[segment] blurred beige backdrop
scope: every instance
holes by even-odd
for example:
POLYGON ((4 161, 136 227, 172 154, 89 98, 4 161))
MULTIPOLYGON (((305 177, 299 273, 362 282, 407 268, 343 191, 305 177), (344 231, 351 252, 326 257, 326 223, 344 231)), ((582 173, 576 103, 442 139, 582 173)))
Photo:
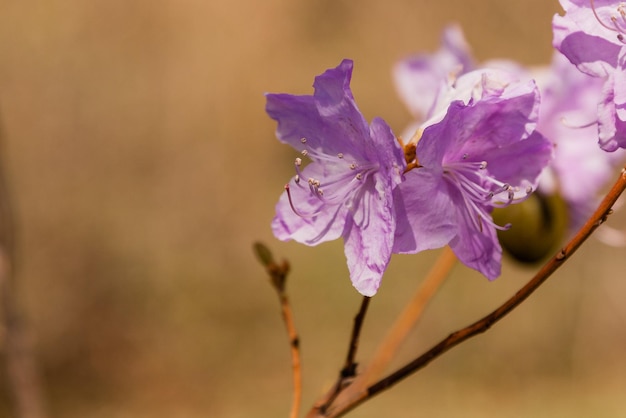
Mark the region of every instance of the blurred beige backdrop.
MULTIPOLYGON (((252 241, 262 239, 294 265, 289 284, 303 347, 305 408, 333 381, 343 358, 349 329, 360 299, 348 281, 341 243, 330 243, 314 248, 274 241, 269 226, 275 202, 292 171, 293 152, 274 139, 275 124, 264 113, 264 91, 310 94, 313 77, 347 57, 355 59, 353 92, 367 120, 381 115, 399 132, 410 118, 395 96, 389 71, 396 60, 412 52, 436 50, 443 25, 459 21, 478 59, 513 58, 529 65, 548 64, 552 53, 550 21, 559 8, 557 0, 412 1, 282 0, 251 1, 122 0, 0 0, 0 89, 1 159, 8 174, 18 219, 20 302, 34 330, 50 413, 54 417, 284 417, 290 408, 291 386, 289 350, 275 297, 251 252, 252 241)), ((352 417, 480 417, 617 416, 624 410, 626 321, 623 249, 607 248, 593 241, 522 307, 489 332, 457 348, 399 386, 352 413, 352 417)), ((455 329, 488 312, 523 283, 534 270, 507 263, 503 277, 493 283, 459 266, 402 353, 401 363, 455 329)), ((362 360, 366 359, 435 256, 436 252, 409 257, 395 257, 378 296, 373 301, 362 339, 362 360)), ((0 382, 0 416, 9 416, 7 386, 0 382)))

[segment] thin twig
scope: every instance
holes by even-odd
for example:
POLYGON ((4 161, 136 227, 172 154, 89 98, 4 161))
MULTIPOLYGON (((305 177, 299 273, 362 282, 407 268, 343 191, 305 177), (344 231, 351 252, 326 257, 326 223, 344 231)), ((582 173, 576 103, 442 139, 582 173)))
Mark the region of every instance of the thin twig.
POLYGON ((355 393, 360 392, 383 372, 412 328, 419 319, 427 304, 448 274, 456 261, 456 257, 450 248, 446 247, 403 311, 397 319, 363 373, 350 382, 349 386, 340 380, 333 388, 331 392, 332 396, 326 395, 314 405, 308 416, 312 417, 324 413, 333 402, 349 398, 355 393))
POLYGON ((294 386, 292 406, 290 414, 290 418, 297 418, 299 413, 302 390, 302 383, 299 342, 299 338, 296 329, 292 311, 286 292, 278 292, 282 312, 282 316, 287 330, 290 346, 292 362, 293 387, 294 386))
POLYGON ((302 382, 299 338, 297 333, 292 309, 285 289, 286 285, 286 279, 290 269, 289 263, 285 260, 280 265, 275 262, 271 253, 264 244, 257 242, 253 247, 256 254, 260 261, 264 266, 270 277, 272 285, 277 293, 281 307, 282 317, 286 327, 289 340, 292 362, 292 372, 294 389, 293 394, 292 406, 289 417, 294 418, 298 417, 301 402, 302 392, 302 382))
MULTIPOLYGON (((381 344, 364 373, 356 379, 362 382, 364 386, 370 384, 381 375, 394 357, 400 346, 420 318, 425 308, 443 282, 448 276, 457 259, 450 247, 446 247, 416 291, 412 298, 395 322, 386 337, 381 344)), ((357 381, 353 384, 356 388, 357 381)))
POLYGON ((364 295, 359 311, 355 317, 348 351, 344 367, 341 372, 341 377, 346 378, 355 376, 357 363, 355 361, 361 331, 364 320, 371 298, 364 295))
POLYGON ((317 401, 313 408, 316 411, 324 412, 334 401, 341 391, 351 383, 356 374, 357 363, 355 361, 361 331, 364 320, 371 298, 364 295, 359 310, 355 317, 347 354, 344 366, 341 370, 337 381, 329 391, 317 401))
POLYGON ((626 168, 624 168, 614 185, 602 201, 597 209, 572 239, 554 256, 549 260, 533 278, 512 297, 491 313, 470 325, 453 333, 423 354, 401 368, 345 401, 329 409, 323 416, 329 418, 340 417, 357 406, 394 385, 415 372, 419 370, 444 353, 472 337, 484 332, 518 306, 525 300, 560 267, 607 218, 612 212, 612 207, 616 201, 626 188, 626 168))

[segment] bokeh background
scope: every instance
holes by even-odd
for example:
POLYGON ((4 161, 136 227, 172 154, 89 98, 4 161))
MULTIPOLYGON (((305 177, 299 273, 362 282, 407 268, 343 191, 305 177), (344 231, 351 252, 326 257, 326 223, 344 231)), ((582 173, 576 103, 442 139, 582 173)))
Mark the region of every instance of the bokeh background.
MULTIPOLYGON (((279 257, 287 257, 294 268, 288 285, 302 342, 305 409, 333 383, 345 354, 349 329, 361 298, 350 286, 340 241, 313 248, 275 241, 269 227, 275 202, 292 171, 293 152, 274 139, 275 124, 264 113, 264 91, 310 94, 313 77, 347 57, 354 59, 353 92, 367 120, 380 115, 398 132, 411 118, 395 95, 389 71, 396 60, 410 53, 436 50, 443 25, 460 22, 478 59, 512 58, 528 65, 547 64, 552 56, 550 18, 560 10, 557 0, 410 1, 340 0, 175 0, 26 0, 18 2, 0 0, 0 158, 9 180, 18 231, 18 301, 36 338, 35 346, 50 417, 283 417, 290 411, 291 384, 289 349, 275 296, 250 249, 255 240, 265 241, 279 257)), ((449 352, 427 368, 350 414, 354 417, 494 417, 622 417, 626 408, 626 327, 624 251, 591 241, 530 300, 490 331, 449 352)), ((503 276, 493 283, 458 265, 399 356, 398 366, 450 332, 490 311, 526 281, 535 270, 507 262, 503 276)), ((362 339, 361 360, 366 360, 438 253, 394 257, 379 293, 372 303, 362 339)), ((11 416, 6 380, 0 382, 0 416, 11 416)), ((623 214, 611 218, 611 226, 625 226, 623 214)))

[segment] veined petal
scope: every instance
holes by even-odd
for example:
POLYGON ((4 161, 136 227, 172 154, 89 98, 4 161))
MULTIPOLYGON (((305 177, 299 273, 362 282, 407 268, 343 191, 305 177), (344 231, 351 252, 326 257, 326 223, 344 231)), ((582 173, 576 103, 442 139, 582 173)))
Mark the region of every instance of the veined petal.
POLYGON ((615 106, 615 90, 613 87, 613 75, 610 75, 607 79, 602 89, 602 94, 600 102, 598 105, 598 143, 602 149, 608 152, 613 152, 619 148, 620 141, 617 136, 617 125, 618 121, 615 106))
POLYGON ((549 163, 552 157, 553 151, 553 144, 538 132, 534 132, 531 136, 524 140, 518 141, 503 147, 496 148, 490 151, 485 157, 489 173, 503 182, 513 185, 520 185, 526 182, 533 185, 541 172, 549 163))
POLYGON ((272 229, 275 236, 282 241, 293 240, 308 245, 314 245, 336 239, 343 235, 345 218, 348 213, 348 208, 342 204, 327 204, 324 199, 311 192, 306 182, 306 178, 320 178, 324 173, 324 165, 314 163, 309 165, 302 171, 303 177, 298 184, 292 179, 289 183, 291 198, 284 191, 276 206, 276 215, 272 222, 272 229))
POLYGON ((349 87, 352 71, 352 61, 345 60, 336 68, 328 70, 316 78, 314 83, 315 91, 312 96, 298 96, 286 94, 266 94, 267 101, 266 110, 269 116, 278 122, 276 134, 281 141, 299 149, 302 138, 306 138, 308 147, 312 149, 321 149, 327 154, 336 154, 341 153, 358 158, 363 156, 363 139, 369 136, 369 127, 357 107, 349 87))
POLYGON ((402 173, 406 165, 404 154, 402 148, 396 139, 391 129, 383 119, 379 118, 374 118, 370 126, 370 135, 372 140, 367 149, 368 155, 371 160, 378 160, 381 171, 386 174, 385 179, 388 187, 392 188, 399 184, 402 180, 402 173))
POLYGON ((352 282, 361 293, 368 296, 375 294, 390 258, 395 228, 393 208, 392 188, 400 182, 406 164, 403 151, 387 124, 381 119, 375 119, 370 128, 357 108, 349 86, 352 70, 352 61, 346 59, 337 67, 326 71, 315 79, 313 96, 298 96, 274 94, 267 94, 267 113, 278 122, 277 135, 280 140, 291 145, 313 161, 302 170, 302 158, 297 158, 294 163, 296 173, 278 202, 272 228, 276 237, 283 240, 294 240, 311 246, 343 236, 352 282))
MULTIPOLYGON (((617 64, 617 55, 622 47, 602 37, 584 32, 575 22, 566 17, 555 15, 553 22, 553 30, 554 36, 553 45, 563 54, 569 59, 571 63, 577 66, 579 70, 592 76, 601 77, 607 76, 617 64)), ((586 17, 593 20, 593 15, 586 17)))
POLYGON ((502 250, 497 237, 495 228, 488 222, 494 222, 490 219, 486 220, 479 219, 483 229, 477 229, 472 226, 475 221, 469 217, 476 215, 464 209, 465 205, 462 197, 460 193, 451 193, 452 198, 455 202, 453 206, 457 209, 457 215, 459 224, 458 233, 454 239, 450 242, 450 247, 461 262, 467 266, 480 272, 490 280, 494 280, 500 275, 501 267, 502 250))
POLYGON ((617 66, 613 75, 614 85, 614 98, 616 110, 616 118, 622 121, 626 121, 626 48, 624 48, 620 51, 619 60, 619 65, 617 66))
POLYGON ((362 191, 363 195, 359 201, 355 216, 346 223, 345 242, 344 249, 353 286, 364 296, 373 296, 379 288, 383 274, 387 267, 391 256, 395 230, 396 226, 391 193, 385 193, 374 189, 367 188, 362 191))
POLYGON ((440 248, 448 244, 453 237, 457 234, 458 226, 448 184, 443 180, 441 172, 421 168, 412 170, 405 175, 406 179, 394 191, 394 205, 396 209, 397 223, 393 253, 416 253, 424 250, 440 248))

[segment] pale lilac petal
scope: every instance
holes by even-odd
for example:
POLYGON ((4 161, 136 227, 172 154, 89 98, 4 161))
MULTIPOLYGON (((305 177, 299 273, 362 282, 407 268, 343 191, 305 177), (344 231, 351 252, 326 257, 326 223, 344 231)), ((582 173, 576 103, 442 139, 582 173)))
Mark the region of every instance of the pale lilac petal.
POLYGON ((353 286, 364 296, 373 296, 378 290, 383 274, 387 267, 391 257, 395 228, 395 224, 392 195, 381 190, 364 190, 354 217, 346 225, 346 231, 344 237, 344 249, 353 286))
POLYGON ((403 151, 388 125, 381 119, 375 119, 370 128, 357 108, 349 85, 352 72, 352 61, 344 60, 339 66, 316 77, 313 96, 297 96, 282 94, 267 94, 266 112, 278 122, 276 136, 302 153, 294 162, 295 177, 289 183, 289 193, 283 193, 276 207, 276 215, 272 223, 273 232, 279 240, 294 240, 309 245, 313 245, 343 237, 351 280, 360 292, 368 296, 375 294, 390 258, 395 229, 392 189, 401 181, 403 171, 406 166, 403 151), (302 163, 307 159, 312 160, 303 170, 302 163))
POLYGON ((426 128, 417 146, 417 150, 420 164, 428 166, 457 160, 466 159, 477 161, 484 160, 491 150, 506 146, 525 137, 534 125, 532 120, 536 119, 538 98, 538 93, 533 83, 523 83, 522 88, 516 89, 519 95, 508 98, 490 98, 468 106, 460 102, 451 102, 446 116, 441 122, 426 128), (432 140, 428 138, 437 138, 432 140))
POLYGON ((319 178, 323 176, 324 166, 320 164, 308 164, 303 173, 304 179, 297 185, 293 178, 289 184, 294 209, 290 203, 287 193, 283 192, 276 206, 276 215, 272 222, 272 229, 275 236, 282 241, 294 240, 307 245, 314 245, 336 239, 342 236, 344 229, 344 223, 348 210, 344 205, 327 205, 324 200, 311 193, 305 179, 309 177, 319 178))
MULTIPOLYGON (((469 217, 473 215, 462 209, 458 210, 459 222, 459 230, 457 235, 450 243, 450 247, 461 262, 467 266, 480 272, 490 280, 494 280, 500 275, 501 269, 502 250, 497 237, 495 228, 483 222, 482 230, 472 226, 474 220, 469 217)), ((452 195, 457 202, 455 207, 462 208, 462 198, 458 195, 452 195)))
POLYGON ((618 130, 619 121, 616 116, 616 108, 614 98, 614 85, 613 76, 608 77, 602 90, 602 98, 598 106, 598 142, 601 148, 608 152, 612 152, 618 149, 621 143, 626 144, 626 130, 622 123, 622 129, 618 130))
POLYGON ((617 64, 617 56, 621 47, 601 37, 591 35, 582 31, 572 20, 556 15, 553 20, 554 46, 583 72, 592 76, 601 77, 607 76, 617 64))
POLYGON ((534 132, 531 136, 524 140, 513 143, 504 147, 496 148, 489 152, 485 159, 490 174, 502 181, 514 185, 520 185, 527 181, 530 184, 535 184, 539 175, 552 159, 553 151, 553 144, 544 137, 539 132, 534 132))
POLYGON ((313 96, 297 96, 286 94, 266 94, 267 101, 266 108, 267 114, 278 122, 276 134, 281 141, 290 145, 297 149, 302 149, 301 140, 305 137, 309 148, 316 149, 323 149, 325 154, 338 154, 351 155, 356 158, 362 157, 363 147, 363 139, 369 135, 369 127, 356 105, 349 87, 352 70, 352 61, 344 60, 337 68, 328 70, 316 78, 314 85, 315 89, 313 96))
POLYGON ((458 73, 470 71, 474 66, 469 47, 459 26, 451 25, 444 30, 442 37, 442 46, 436 53, 428 55, 415 55, 400 61, 394 66, 393 73, 396 89, 400 97, 405 103, 412 114, 417 117, 429 118, 448 88, 448 84, 458 73))
POLYGON ((623 48, 620 54, 619 59, 620 65, 617 66, 613 75, 614 97, 617 120, 626 121, 626 67, 624 63, 626 60, 626 48, 623 48))
POLYGON ((393 249, 394 253, 416 253, 424 250, 440 248, 448 244, 457 232, 458 228, 455 210, 450 195, 449 185, 442 179, 442 173, 425 169, 414 169, 407 173, 405 181, 394 190, 394 205, 396 209, 397 218, 396 237, 393 249))
POLYGON ((622 2, 607 0, 584 1, 580 0, 560 0, 566 12, 564 16, 556 15, 553 20, 554 46, 584 73, 606 80, 598 107, 599 144, 602 149, 610 152, 626 147, 626 43, 626 17, 622 2))
POLYGON ((392 188, 399 184, 402 180, 402 172, 406 165, 403 150, 388 124, 382 118, 374 118, 370 126, 370 136, 373 140, 368 144, 367 153, 372 161, 378 160, 380 165, 380 170, 388 175, 384 178, 388 181, 388 187, 392 188))

